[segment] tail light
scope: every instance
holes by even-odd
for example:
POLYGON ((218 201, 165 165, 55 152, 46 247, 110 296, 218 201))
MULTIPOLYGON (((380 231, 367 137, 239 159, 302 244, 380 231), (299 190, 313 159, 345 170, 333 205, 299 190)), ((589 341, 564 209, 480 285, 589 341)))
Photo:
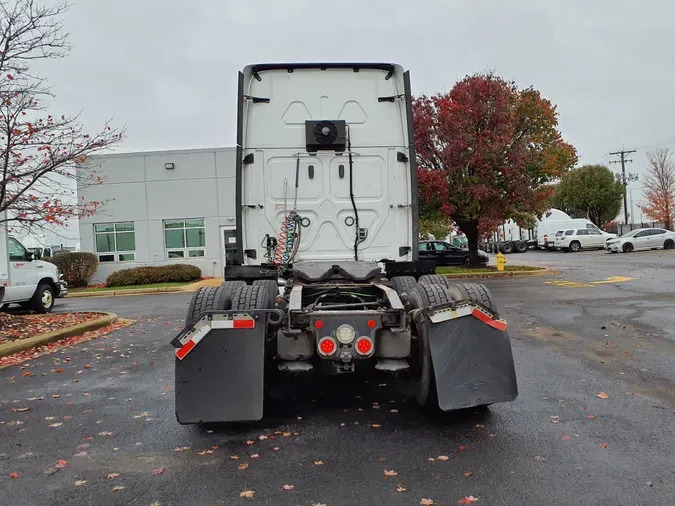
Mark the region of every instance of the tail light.
POLYGON ((319 340, 318 345, 318 350, 320 355, 325 356, 330 356, 335 353, 337 348, 337 344, 335 340, 331 337, 324 337, 319 340))
POLYGON ((374 344, 371 338, 364 336, 358 338, 355 345, 355 349, 358 354, 362 356, 367 356, 372 353, 374 348, 374 344))

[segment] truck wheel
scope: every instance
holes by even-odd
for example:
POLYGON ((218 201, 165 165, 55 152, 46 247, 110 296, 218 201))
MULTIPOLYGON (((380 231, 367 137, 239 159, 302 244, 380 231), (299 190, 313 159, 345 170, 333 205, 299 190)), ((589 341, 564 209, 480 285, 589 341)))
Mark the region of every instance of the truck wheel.
POLYGON ((505 254, 509 254, 513 253, 514 249, 514 244, 511 242, 504 242, 502 246, 502 253, 505 254))
MULTIPOLYGON (((416 400, 421 407, 434 409, 438 408, 437 393, 433 365, 428 340, 430 323, 428 320, 415 325, 416 335, 412 357, 412 367, 416 381, 416 400)), ((432 305, 450 303, 451 297, 445 287, 435 284, 418 284, 411 290, 410 301, 413 309, 421 309, 432 305)))
POLYGON ((523 253, 527 251, 528 247, 528 245, 526 241, 518 241, 515 246, 515 251, 518 253, 523 253))
POLYGON ((253 286, 257 286, 262 285, 267 286, 274 298, 279 294, 279 285, 277 280, 272 280, 269 279, 265 280, 256 280, 252 282, 253 286))
POLYGON ((28 305, 33 310, 38 313, 48 313, 52 311, 54 305, 55 295, 53 288, 48 283, 40 283, 38 286, 33 296, 28 305))
POLYGON ((411 276, 394 276, 390 281, 393 288, 397 293, 400 297, 404 292, 409 297, 413 288, 416 284, 415 278, 411 276))
POLYGON ((222 286, 223 290, 231 299, 235 298, 237 292, 241 287, 246 286, 246 282, 241 280, 235 280, 233 281, 226 281, 220 285, 222 286))
POLYGON ((446 288, 450 286, 449 280, 444 276, 435 274, 433 275, 422 275, 419 279, 418 283, 421 284, 434 285, 438 285, 442 286, 446 288))
POLYGON ((203 312, 211 311, 228 310, 232 304, 231 298, 221 285, 217 287, 202 287, 196 292, 193 295, 189 305, 185 321, 186 326, 191 322, 199 317, 203 312))
POLYGON ((453 300, 457 300, 468 299, 473 302, 478 302, 495 313, 498 309, 488 288, 482 284, 470 283, 452 284, 447 291, 453 300))

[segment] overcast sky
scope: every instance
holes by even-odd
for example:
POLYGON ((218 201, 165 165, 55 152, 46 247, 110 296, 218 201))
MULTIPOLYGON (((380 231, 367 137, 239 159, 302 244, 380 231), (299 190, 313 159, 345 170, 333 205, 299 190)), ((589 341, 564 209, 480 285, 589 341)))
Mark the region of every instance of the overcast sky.
MULTIPOLYGON (((58 112, 81 112, 85 127, 95 129, 110 116, 129 130, 120 151, 229 146, 235 143, 237 71, 249 63, 280 61, 392 61, 410 69, 414 94, 444 91, 467 74, 490 68, 522 87, 533 85, 558 107, 562 135, 578 149, 581 163, 607 163, 609 151, 640 147, 627 170, 643 174, 647 152, 657 141, 675 149, 675 52, 675 1, 583 0, 472 0, 343 0, 337 1, 275 0, 77 0, 64 19, 74 49, 68 58, 39 66, 42 74, 49 79, 58 98, 58 112)), ((635 205, 642 183, 631 183, 635 205)))

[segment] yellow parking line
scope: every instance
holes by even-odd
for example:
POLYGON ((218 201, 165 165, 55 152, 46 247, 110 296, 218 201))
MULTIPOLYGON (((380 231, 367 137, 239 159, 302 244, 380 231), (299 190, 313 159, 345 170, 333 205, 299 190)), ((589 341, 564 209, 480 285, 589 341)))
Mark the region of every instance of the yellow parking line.
POLYGON ((623 282, 629 281, 633 279, 633 278, 625 276, 614 276, 601 281, 585 282, 581 282, 564 280, 560 280, 546 281, 545 284, 550 284, 556 286, 572 288, 577 288, 592 287, 596 285, 603 284, 607 284, 623 282))

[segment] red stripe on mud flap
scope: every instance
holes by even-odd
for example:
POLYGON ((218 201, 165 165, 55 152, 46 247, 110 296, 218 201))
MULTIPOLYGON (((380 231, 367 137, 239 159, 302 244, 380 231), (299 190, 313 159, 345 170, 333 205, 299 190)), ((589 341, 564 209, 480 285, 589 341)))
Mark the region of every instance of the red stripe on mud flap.
POLYGON ((507 327, 507 323, 502 320, 495 320, 485 313, 477 308, 474 308, 472 315, 480 320, 484 323, 496 329, 501 331, 505 331, 507 327))
POLYGON ((255 328, 255 321, 252 319, 242 319, 238 320, 233 320, 233 328, 238 329, 250 329, 255 328))
POLYGON ((180 360, 182 360, 196 345, 196 344, 193 340, 189 340, 186 344, 176 351, 176 357, 180 360))

